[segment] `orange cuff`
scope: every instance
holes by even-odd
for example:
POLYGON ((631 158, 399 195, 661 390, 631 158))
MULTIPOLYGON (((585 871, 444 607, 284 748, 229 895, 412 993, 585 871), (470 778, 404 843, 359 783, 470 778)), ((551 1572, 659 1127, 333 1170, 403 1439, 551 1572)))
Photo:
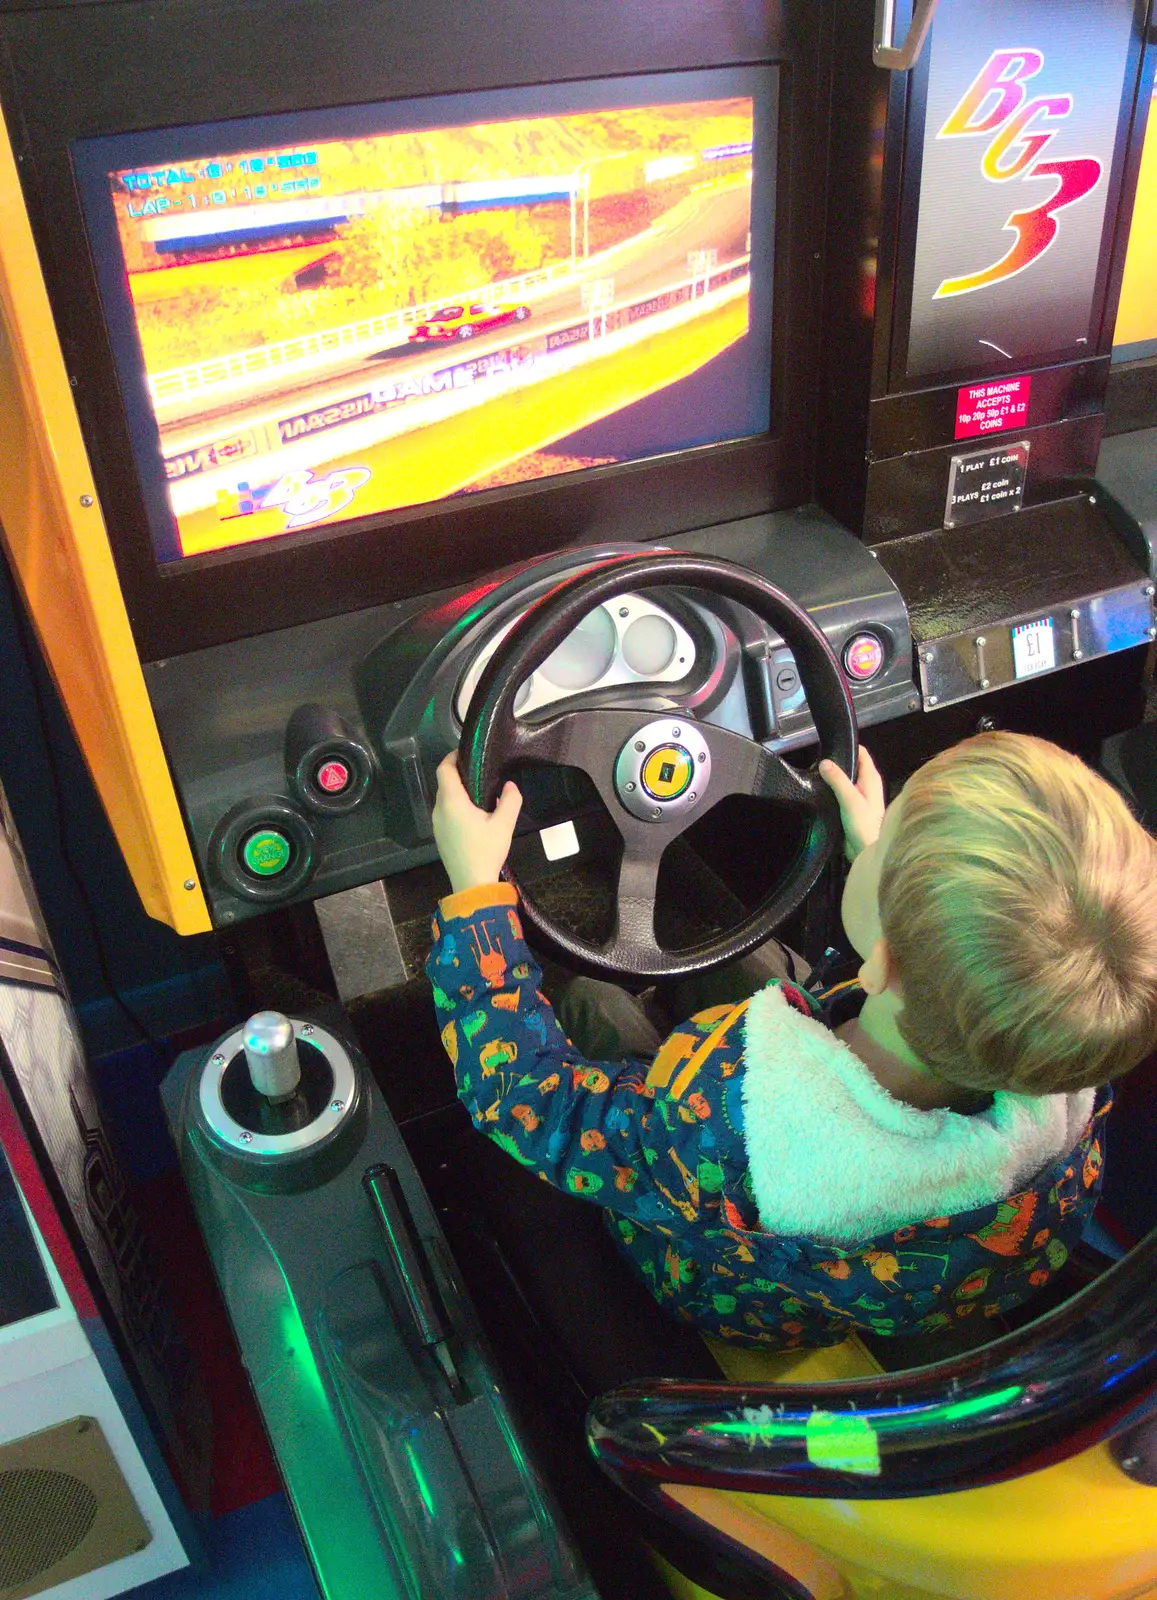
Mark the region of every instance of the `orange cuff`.
POLYGON ((467 918, 486 908, 507 905, 518 905, 518 894, 511 884, 496 882, 492 884, 481 885, 445 896, 439 903, 439 910, 444 920, 467 918))

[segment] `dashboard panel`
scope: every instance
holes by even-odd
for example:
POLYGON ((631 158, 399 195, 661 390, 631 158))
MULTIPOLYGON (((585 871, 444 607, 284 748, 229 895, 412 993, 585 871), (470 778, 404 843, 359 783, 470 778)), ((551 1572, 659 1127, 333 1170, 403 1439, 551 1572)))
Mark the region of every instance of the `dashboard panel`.
MULTIPOLYGON (((611 605, 598 605, 520 688, 515 704, 515 716, 525 716, 577 694, 645 684, 675 684, 693 673, 696 665, 696 642, 675 616, 643 595, 624 594, 611 605)), ((461 726, 481 674, 503 640, 526 612, 521 612, 490 637, 471 662, 455 696, 455 717, 461 726)))
MULTIPOLYGON (((146 680, 218 928, 278 906, 322 897, 429 863, 435 856, 430 818, 435 766, 459 741, 462 714, 492 652, 521 615, 562 576, 617 553, 655 553, 658 546, 608 546, 562 552, 538 562, 499 571, 482 584, 349 613, 149 664, 146 680)), ((784 750, 808 746, 815 734, 796 667, 785 644, 747 613, 693 594, 666 590, 624 596, 584 623, 533 676, 519 711, 530 718, 563 702, 679 708, 784 750)), ((865 547, 816 507, 804 507, 677 536, 663 548, 693 549, 737 562, 766 576, 809 610, 844 666, 861 726, 905 714, 917 707, 907 610, 896 586, 865 547)))

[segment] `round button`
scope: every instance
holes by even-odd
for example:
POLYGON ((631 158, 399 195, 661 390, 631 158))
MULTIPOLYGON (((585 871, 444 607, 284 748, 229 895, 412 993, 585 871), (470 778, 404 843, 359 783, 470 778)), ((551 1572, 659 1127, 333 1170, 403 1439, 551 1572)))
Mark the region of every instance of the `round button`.
POLYGON ((280 875, 289 866, 292 855, 292 844, 284 834, 273 828, 260 828, 246 838, 241 849, 241 859, 247 871, 260 878, 267 879, 280 875))
POLYGON ((848 642, 843 652, 843 665, 848 676, 858 682, 865 682, 876 676, 885 664, 885 647, 879 637, 867 631, 856 635, 848 642))
POLYGON ((297 753, 290 749, 287 753, 286 770, 290 785, 297 799, 313 813, 325 816, 335 816, 353 811, 366 797, 373 778, 372 758, 366 748, 349 735, 338 732, 318 740, 297 753))
POLYGON ((349 785, 352 775, 349 767, 342 761, 335 758, 323 762, 318 768, 315 774, 315 782, 318 788, 326 794, 335 795, 343 793, 349 785))
MULTIPOLYGON (((213 871, 229 891, 247 901, 274 904, 298 893, 312 877, 318 858, 317 840, 308 820, 288 799, 281 795, 261 794, 238 801, 215 825, 208 844, 208 859, 213 871)), ((220 909, 220 902, 214 898, 215 915, 220 909)))
POLYGON ((656 800, 667 801, 676 799, 687 790, 694 774, 694 763, 688 751, 681 746, 672 743, 661 745, 652 751, 643 763, 640 775, 644 789, 656 800))

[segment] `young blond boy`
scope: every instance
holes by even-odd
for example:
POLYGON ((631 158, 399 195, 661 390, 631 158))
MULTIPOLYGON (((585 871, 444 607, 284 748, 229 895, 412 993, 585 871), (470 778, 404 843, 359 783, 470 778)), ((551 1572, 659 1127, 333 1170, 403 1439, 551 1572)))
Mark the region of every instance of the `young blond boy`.
POLYGON ((1111 788, 1070 755, 1038 739, 995 732, 965 742, 929 761, 886 809, 882 781, 864 750, 855 784, 829 762, 820 771, 839 799, 850 866, 843 902, 844 929, 862 959, 860 1015, 830 1029, 815 998, 793 983, 776 980, 748 999, 698 1013, 661 1043, 651 1060, 588 1061, 566 1038, 540 989, 541 974, 524 942, 513 889, 498 881, 522 801, 510 783, 489 815, 469 802, 452 755, 440 767, 434 833, 454 890, 439 906, 428 972, 460 1096, 480 1129, 541 1178, 604 1207, 619 1243, 657 1299, 677 1316, 723 1338, 775 1347, 838 1342, 854 1327, 884 1334, 928 1332, 1011 1309, 1056 1273, 1086 1225, 1100 1187, 1107 1079, 1133 1068, 1157 1042, 1157 847, 1111 788))

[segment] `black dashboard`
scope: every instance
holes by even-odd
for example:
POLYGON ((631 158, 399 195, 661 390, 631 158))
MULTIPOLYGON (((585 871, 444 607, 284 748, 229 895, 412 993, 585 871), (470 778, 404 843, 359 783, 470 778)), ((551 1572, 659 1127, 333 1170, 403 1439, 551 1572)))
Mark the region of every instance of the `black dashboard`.
MULTIPOLYGON (((468 697, 494 647, 527 607, 564 575, 636 545, 577 549, 496 573, 484 583, 358 611, 151 664, 145 669, 149 690, 208 889, 215 922, 224 927, 275 906, 321 897, 429 862, 434 856, 430 819, 434 767, 457 742, 468 697)), ((626 595, 588 617, 522 690, 521 714, 566 703, 684 708, 782 751, 808 745, 814 732, 790 650, 749 614, 693 595, 665 591, 645 597, 626 595)), ((913 709, 912 651, 906 611, 899 592, 868 550, 823 513, 807 507, 677 536, 669 546, 725 557, 768 577, 809 610, 843 665, 861 726, 904 714, 913 709)), ((557 822, 581 794, 559 768, 528 790, 528 815, 557 822)))

